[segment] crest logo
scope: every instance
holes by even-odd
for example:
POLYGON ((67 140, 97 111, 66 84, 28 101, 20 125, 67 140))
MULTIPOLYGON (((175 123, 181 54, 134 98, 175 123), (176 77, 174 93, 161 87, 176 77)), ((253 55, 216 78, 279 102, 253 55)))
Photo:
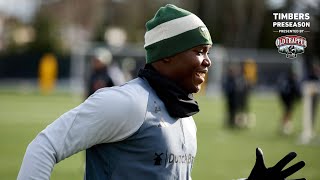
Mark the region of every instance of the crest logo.
POLYGON ((288 58, 293 59, 297 57, 297 53, 298 54, 304 53, 304 50, 307 46, 307 41, 304 37, 296 35, 285 35, 287 36, 282 36, 277 38, 275 42, 276 47, 277 45, 278 51, 278 52, 282 54, 286 54, 286 58, 288 58))
POLYGON ((211 40, 211 37, 208 29, 207 28, 202 26, 203 27, 199 27, 201 35, 205 38, 209 40, 211 40))

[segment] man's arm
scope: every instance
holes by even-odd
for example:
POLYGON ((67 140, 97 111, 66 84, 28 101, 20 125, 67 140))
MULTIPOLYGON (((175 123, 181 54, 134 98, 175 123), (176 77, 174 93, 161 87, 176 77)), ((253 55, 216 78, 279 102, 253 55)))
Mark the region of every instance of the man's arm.
POLYGON ((112 142, 118 141, 126 138, 138 130, 143 122, 145 113, 146 99, 141 98, 139 104, 134 104, 135 100, 133 96, 129 93, 119 90, 109 89, 111 90, 100 90, 80 105, 64 114, 38 134, 36 138, 29 144, 24 157, 19 174, 17 179, 49 179, 52 171, 55 164, 68 157, 80 151, 88 148, 96 144, 112 142))

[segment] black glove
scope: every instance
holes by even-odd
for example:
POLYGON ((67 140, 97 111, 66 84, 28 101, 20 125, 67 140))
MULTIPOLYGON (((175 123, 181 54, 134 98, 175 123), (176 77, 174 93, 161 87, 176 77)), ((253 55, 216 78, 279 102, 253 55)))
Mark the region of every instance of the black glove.
MULTIPOLYGON (((282 170, 290 161, 294 159, 297 155, 295 152, 291 152, 288 154, 278 162, 275 166, 267 168, 266 167, 264 163, 263 153, 261 149, 257 147, 256 152, 256 162, 252 170, 248 179, 246 180, 284 180, 289 176, 293 174, 305 166, 305 162, 301 161, 288 168, 284 170, 282 170)), ((306 180, 305 178, 301 178, 299 179, 292 179, 295 180, 306 180)))

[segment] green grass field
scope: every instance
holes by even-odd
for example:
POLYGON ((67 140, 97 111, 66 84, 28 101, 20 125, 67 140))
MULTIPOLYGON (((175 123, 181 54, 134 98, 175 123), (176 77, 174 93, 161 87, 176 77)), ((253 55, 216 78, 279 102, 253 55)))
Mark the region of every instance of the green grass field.
MULTIPOLYGON (((320 180, 320 144, 319 135, 308 145, 301 145, 297 143, 298 138, 301 130, 301 105, 298 105, 294 114, 295 133, 290 136, 283 136, 278 133, 278 128, 281 111, 281 109, 275 96, 254 96, 251 100, 251 111, 255 113, 257 120, 256 125, 253 129, 231 130, 223 128, 224 110, 224 104, 223 99, 216 97, 209 98, 201 97, 197 98, 201 108, 201 112, 194 117, 198 128, 198 150, 193 171, 193 179, 198 180, 230 180, 242 177, 247 177, 255 161, 255 148, 260 147, 263 149, 267 166, 274 165, 278 160, 291 151, 296 151, 299 155, 290 165, 300 160, 305 160, 307 166, 292 177, 305 177, 309 180, 320 180)), ((34 137, 51 122, 63 113, 79 104, 80 100, 75 98, 69 94, 58 94, 47 96, 43 96, 32 93, 27 94, 7 93, 2 92, 0 95, 0 140, 1 144, 0 153, 0 171, 1 179, 7 180, 16 179, 25 150, 27 146, 34 137)), ((63 161, 55 166, 51 179, 53 180, 68 179, 83 179, 84 163, 84 154, 80 153, 63 161)), ((317 133, 319 134, 320 125, 319 110, 317 133)))

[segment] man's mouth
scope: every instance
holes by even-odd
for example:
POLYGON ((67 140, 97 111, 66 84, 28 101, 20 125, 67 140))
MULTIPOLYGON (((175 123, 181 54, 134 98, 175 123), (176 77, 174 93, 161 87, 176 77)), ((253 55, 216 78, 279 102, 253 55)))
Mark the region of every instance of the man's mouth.
POLYGON ((206 74, 207 73, 202 72, 198 72, 195 74, 199 77, 204 79, 206 74))
POLYGON ((197 77, 201 79, 201 83, 204 82, 207 71, 203 70, 204 71, 197 71, 195 74, 197 77))

